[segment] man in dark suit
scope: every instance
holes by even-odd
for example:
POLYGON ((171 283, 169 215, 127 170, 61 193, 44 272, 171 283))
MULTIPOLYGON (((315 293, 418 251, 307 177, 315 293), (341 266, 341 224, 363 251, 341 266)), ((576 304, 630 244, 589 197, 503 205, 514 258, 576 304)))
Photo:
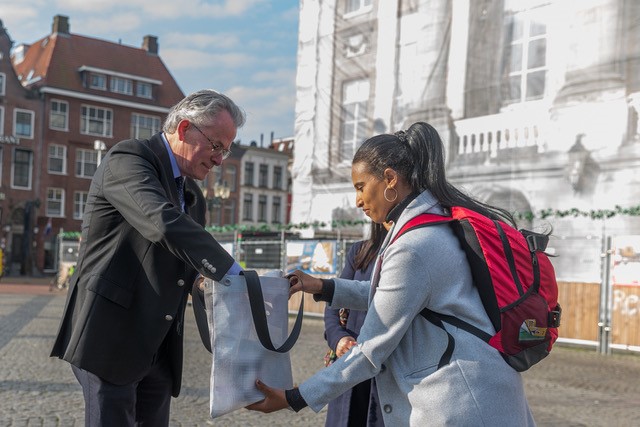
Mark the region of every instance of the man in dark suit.
POLYGON ((181 385, 183 349, 183 325, 185 306, 195 280, 204 277, 220 280, 226 274, 238 274, 241 270, 238 264, 204 228, 206 208, 203 194, 193 179, 203 180, 210 169, 221 164, 228 154, 238 128, 244 124, 245 114, 228 97, 211 90, 202 90, 186 97, 171 109, 161 132, 147 140, 125 140, 112 147, 100 164, 91 182, 82 225, 82 240, 76 272, 72 279, 62 320, 51 355, 68 361, 83 389, 86 426, 168 426, 171 396, 178 396, 181 385), (183 187, 180 177, 186 178, 183 187))

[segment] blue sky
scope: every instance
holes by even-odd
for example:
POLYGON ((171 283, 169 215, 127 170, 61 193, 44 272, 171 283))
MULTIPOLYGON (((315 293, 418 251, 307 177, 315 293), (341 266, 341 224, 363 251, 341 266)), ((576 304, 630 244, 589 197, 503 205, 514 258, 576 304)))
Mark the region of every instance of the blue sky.
POLYGON ((98 38, 133 46, 140 47, 145 34, 158 36, 160 55, 185 94, 204 88, 212 88, 227 94, 247 112, 247 123, 237 134, 244 145, 253 140, 260 141, 260 133, 264 134, 265 146, 269 141, 272 130, 275 138, 293 136, 295 97, 295 86, 299 1, 294 0, 30 0, 0 0, 0 18, 15 44, 33 42, 50 33, 54 15, 59 14, 68 16, 72 33, 98 38))

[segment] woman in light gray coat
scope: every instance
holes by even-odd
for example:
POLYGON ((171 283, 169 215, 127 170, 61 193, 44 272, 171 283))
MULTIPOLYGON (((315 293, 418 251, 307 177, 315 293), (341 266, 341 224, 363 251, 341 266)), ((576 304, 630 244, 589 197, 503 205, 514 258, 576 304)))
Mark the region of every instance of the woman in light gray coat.
POLYGON ((443 214, 450 206, 465 206, 492 218, 515 222, 509 213, 474 200, 448 183, 445 177, 443 146, 436 129, 420 121, 404 132, 374 137, 364 142, 353 159, 352 178, 356 193, 356 205, 376 223, 393 222, 393 226, 381 248, 371 281, 359 282, 342 279, 322 280, 296 270, 292 277, 292 293, 302 290, 337 307, 369 310, 355 347, 330 366, 291 390, 276 390, 258 381, 257 386, 265 395, 265 399, 247 408, 267 412, 290 407, 297 411, 308 405, 315 411, 321 410, 329 401, 364 380, 375 377, 385 424, 391 426, 453 425, 458 426, 526 426, 535 424, 527 403, 521 376, 503 360, 498 351, 474 335, 445 323, 446 332, 423 318, 420 313, 425 307, 436 312, 455 316, 491 334, 495 332, 472 281, 469 265, 456 237, 448 226, 423 227, 405 234, 389 245, 403 225, 417 215, 425 212, 443 214), (448 362, 438 367, 449 344, 447 332, 455 339, 455 347, 448 362))

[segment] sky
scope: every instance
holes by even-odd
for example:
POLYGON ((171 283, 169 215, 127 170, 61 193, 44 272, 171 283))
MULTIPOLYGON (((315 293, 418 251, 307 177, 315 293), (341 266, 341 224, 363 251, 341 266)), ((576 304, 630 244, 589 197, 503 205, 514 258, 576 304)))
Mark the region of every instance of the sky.
POLYGON ((261 133, 266 147, 273 131, 275 138, 293 137, 299 0, 37 0, 0 0, 0 19, 15 45, 34 42, 50 33, 54 15, 68 15, 71 33, 97 38, 140 48, 145 35, 158 36, 159 54, 185 95, 203 88, 212 88, 229 96, 247 113, 247 122, 237 133, 243 145, 255 141, 260 143, 261 133))

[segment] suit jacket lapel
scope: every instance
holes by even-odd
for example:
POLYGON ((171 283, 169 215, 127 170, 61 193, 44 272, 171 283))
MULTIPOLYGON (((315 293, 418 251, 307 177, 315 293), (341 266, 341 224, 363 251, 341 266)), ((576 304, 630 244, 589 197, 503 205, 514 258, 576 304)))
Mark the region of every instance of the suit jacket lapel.
POLYGON ((172 170, 170 158, 164 143, 160 134, 156 134, 149 140, 149 146, 152 150, 159 158, 162 166, 162 174, 161 179, 165 188, 168 192, 172 201, 179 206, 179 197, 172 170))

